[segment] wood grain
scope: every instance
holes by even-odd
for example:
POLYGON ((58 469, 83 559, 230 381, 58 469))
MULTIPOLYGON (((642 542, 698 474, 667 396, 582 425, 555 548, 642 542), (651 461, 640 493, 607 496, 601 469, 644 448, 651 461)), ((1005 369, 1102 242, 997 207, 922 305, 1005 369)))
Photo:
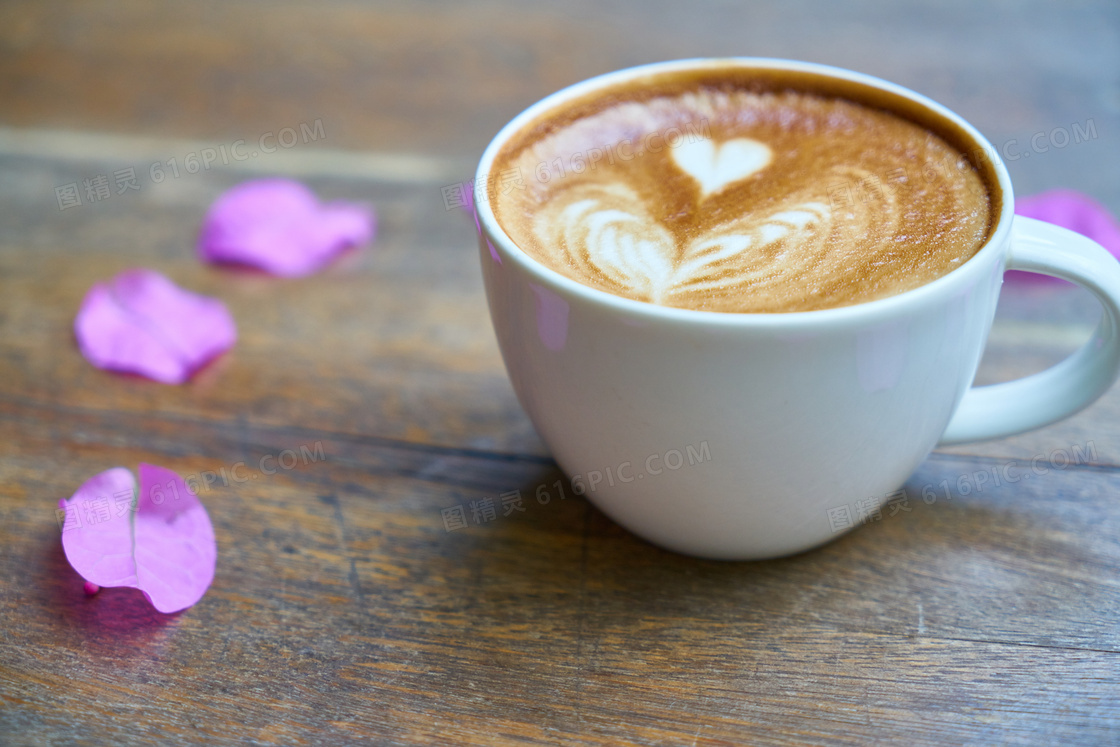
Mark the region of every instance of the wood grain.
MULTIPOLYGON (((937 450, 907 482, 901 502, 814 552, 763 563, 717 563, 670 554, 633 537, 580 498, 554 491, 562 477, 514 398, 490 329, 469 218, 446 204, 442 188, 466 179, 482 146, 507 119, 545 93, 587 76, 639 62, 702 54, 757 54, 818 60, 880 74, 929 93, 976 122, 997 145, 1093 119, 1097 138, 1011 162, 1020 192, 1075 185, 1120 213, 1120 180, 1101 164, 1120 162, 1119 12, 1109 3, 923 6, 878 2, 846 7, 806 1, 780 5, 648 3, 320 3, 8 3, 0 7, 0 630, 0 744, 549 744, 603 745, 880 744, 1116 744, 1120 733, 1120 389, 1068 421, 1009 439, 937 450), (200 485, 220 545, 217 578, 200 604, 176 616, 157 615, 134 590, 107 589, 89 598, 61 552, 54 506, 96 471, 143 462, 165 465, 200 485), (239 344, 185 387, 170 387, 92 369, 75 350, 72 318, 89 284, 133 265, 159 269, 186 287, 225 299, 239 324, 239 344), (192 249, 202 214, 221 191, 268 168, 293 169, 324 197, 372 202, 380 218, 378 242, 309 279, 283 280, 201 266, 192 249), (206 144, 217 147, 319 119, 326 137, 250 165, 226 164, 153 182, 151 170, 206 144), (133 167, 140 189, 60 210, 55 188, 133 167), (461 507, 468 526, 450 529, 443 511, 461 507), (523 510, 504 510, 500 496, 518 492, 523 510), (486 498, 496 504, 493 518, 471 510, 486 498), (369 173, 341 166, 350 153, 369 173)), ((1086 293, 1058 284, 1007 282, 978 382, 1017 378, 1057 362, 1089 334, 1098 311, 1086 293)))

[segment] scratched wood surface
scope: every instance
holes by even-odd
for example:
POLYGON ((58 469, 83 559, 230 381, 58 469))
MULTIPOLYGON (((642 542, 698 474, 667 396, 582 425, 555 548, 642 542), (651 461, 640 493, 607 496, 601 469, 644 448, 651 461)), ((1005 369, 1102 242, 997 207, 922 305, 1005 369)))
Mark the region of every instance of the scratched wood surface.
MULTIPOLYGON (((906 485, 906 497, 819 551, 765 563, 711 563, 667 553, 634 538, 579 498, 534 500, 562 477, 514 399, 492 337, 467 218, 447 205, 443 188, 467 180, 484 143, 518 110, 567 83, 630 64, 684 56, 746 54, 822 61, 888 77, 939 99, 972 120, 1006 155, 1019 193, 1075 186, 1120 213, 1120 11, 1112 2, 912 5, 905 3, 540 3, 159 3, 8 2, 0 6, 0 636, 0 744, 776 744, 1116 744, 1120 735, 1120 388, 1074 418, 1020 437, 935 451, 906 485), (216 580, 200 604, 176 616, 159 616, 132 590, 108 590, 88 599, 61 552, 53 505, 95 472, 147 460, 196 479, 215 525, 220 552, 216 580), (143 265, 227 302, 239 325, 238 346, 186 386, 174 388, 94 370, 77 353, 69 325, 89 283, 143 265), (381 218, 377 243, 307 280, 280 280, 202 267, 192 250, 203 211, 222 190, 257 174, 297 174, 325 197, 373 202, 381 218), (91 202, 80 185, 132 167, 139 187, 91 202), (244 158, 187 171, 210 152, 227 152, 238 142, 244 158), (56 188, 77 183, 83 204, 61 208, 56 188), (462 506, 469 526, 449 532, 442 510, 462 506), (498 496, 519 489, 525 509, 505 515, 498 496), (496 515, 472 518, 470 504, 489 496, 496 515), (284 127, 300 137, 280 148, 284 127)), ((1098 312, 1086 293, 1057 283, 1007 284, 979 381, 1016 378, 1058 361, 1087 337, 1098 312)))

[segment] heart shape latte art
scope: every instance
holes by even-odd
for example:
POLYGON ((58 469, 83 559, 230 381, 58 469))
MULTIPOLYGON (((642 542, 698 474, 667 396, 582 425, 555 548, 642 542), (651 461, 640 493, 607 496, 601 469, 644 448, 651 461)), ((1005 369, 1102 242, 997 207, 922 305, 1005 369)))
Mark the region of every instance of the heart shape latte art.
MULTIPOLYGON (((749 211, 723 219, 703 230, 694 228, 676 236, 636 189, 622 180, 583 182, 552 196, 536 216, 533 229, 538 241, 558 252, 559 264, 607 291, 657 304, 697 307, 695 300, 746 289, 759 300, 798 279, 812 288, 814 278, 845 259, 830 249, 837 231, 849 236, 868 229, 866 206, 858 203, 836 216, 825 195, 803 187, 768 203, 765 212, 749 211)), ((766 168, 770 160, 770 149, 757 141, 741 138, 717 144, 701 141, 680 146, 673 154, 673 162, 701 186, 699 210, 709 196, 766 168)), ((878 206, 880 219, 894 220, 892 200, 885 199, 878 206)), ((859 179, 859 172, 836 174, 837 179, 859 179)))
POLYGON ((679 168, 698 182, 705 197, 718 192, 733 183, 749 177, 766 167, 771 161, 771 149, 762 143, 748 138, 734 138, 718 144, 709 138, 682 143, 671 150, 672 159, 679 168))

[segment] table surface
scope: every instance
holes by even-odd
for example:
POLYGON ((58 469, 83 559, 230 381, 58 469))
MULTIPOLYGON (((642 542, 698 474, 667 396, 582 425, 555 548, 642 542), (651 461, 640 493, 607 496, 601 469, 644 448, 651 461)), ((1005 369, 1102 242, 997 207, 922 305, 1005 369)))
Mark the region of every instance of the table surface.
MULTIPOLYGON (((908 503, 808 554, 762 563, 721 563, 673 555, 638 540, 576 496, 505 516, 496 497, 562 479, 511 391, 489 324, 470 219, 447 203, 489 139, 508 118, 550 91, 600 72, 658 59, 730 54, 810 59, 887 77, 938 99, 970 119, 1006 154, 1019 194, 1072 186, 1120 213, 1120 8, 1113 2, 942 3, 935 8, 876 0, 856 3, 477 2, 283 3, 26 2, 0 4, 0 674, 0 741, 6 744, 259 743, 621 744, 1117 743, 1120 726, 1120 388, 1069 420, 1018 437, 934 451, 906 485, 908 503), (199 604, 175 616, 158 615, 135 590, 109 589, 89 598, 61 551, 54 505, 97 471, 152 462, 199 480, 220 546, 216 580, 199 604), (89 285, 134 265, 161 270, 183 286, 226 300, 240 328, 237 347, 182 387, 95 370, 77 352, 70 325, 89 285), (373 202, 381 219, 376 243, 312 277, 290 281, 202 266, 192 251, 202 214, 225 188, 267 173, 302 178, 323 197, 373 202), (469 527, 449 531, 442 510, 462 505, 469 527), (105 175, 112 193, 91 201, 83 185, 105 175), (131 167, 139 188, 117 191, 114 174, 131 167), (83 204, 62 207, 57 190, 74 183, 83 204), (471 503, 492 498, 497 515, 472 518, 471 503), (209 158, 239 143, 243 160, 209 158)), ((1007 283, 978 382, 1015 378, 1057 362, 1088 337, 1099 313, 1088 293, 1059 283, 1007 283)))

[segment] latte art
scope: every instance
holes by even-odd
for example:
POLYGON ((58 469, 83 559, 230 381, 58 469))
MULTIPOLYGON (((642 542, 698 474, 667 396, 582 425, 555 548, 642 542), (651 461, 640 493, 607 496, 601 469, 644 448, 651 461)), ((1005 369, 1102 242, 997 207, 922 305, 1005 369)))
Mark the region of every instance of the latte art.
POLYGON ((772 284, 774 274, 793 275, 822 260, 819 238, 829 230, 832 214, 829 205, 811 200, 794 204, 756 221, 742 216, 678 246, 675 238, 642 203, 640 197, 624 185, 579 189, 578 200, 545 205, 534 222, 534 235, 544 243, 561 248, 563 265, 576 271, 577 276, 598 279, 603 289, 617 294, 670 306, 688 306, 687 299, 729 289, 772 284), (801 247, 796 257, 787 257, 789 246, 801 247))
POLYGON ((952 147, 928 130, 893 115, 844 100, 796 92, 757 93, 699 90, 610 105, 518 145, 498 165, 532 175, 533 166, 640 132, 678 133, 626 160, 603 163, 541 183, 527 178, 525 187, 496 198, 495 213, 506 232, 531 256, 574 280, 616 295, 666 306, 730 312, 788 312, 848 305, 912 289, 950 271, 975 253, 987 235, 990 211, 984 183, 952 147), (705 121, 704 133, 688 132, 681 123, 705 121))
POLYGON ((695 179, 699 183, 703 195, 714 193, 735 182, 748 177, 768 165, 772 155, 770 148, 762 143, 744 138, 737 138, 718 144, 707 138, 682 144, 670 152, 676 165, 695 179))

